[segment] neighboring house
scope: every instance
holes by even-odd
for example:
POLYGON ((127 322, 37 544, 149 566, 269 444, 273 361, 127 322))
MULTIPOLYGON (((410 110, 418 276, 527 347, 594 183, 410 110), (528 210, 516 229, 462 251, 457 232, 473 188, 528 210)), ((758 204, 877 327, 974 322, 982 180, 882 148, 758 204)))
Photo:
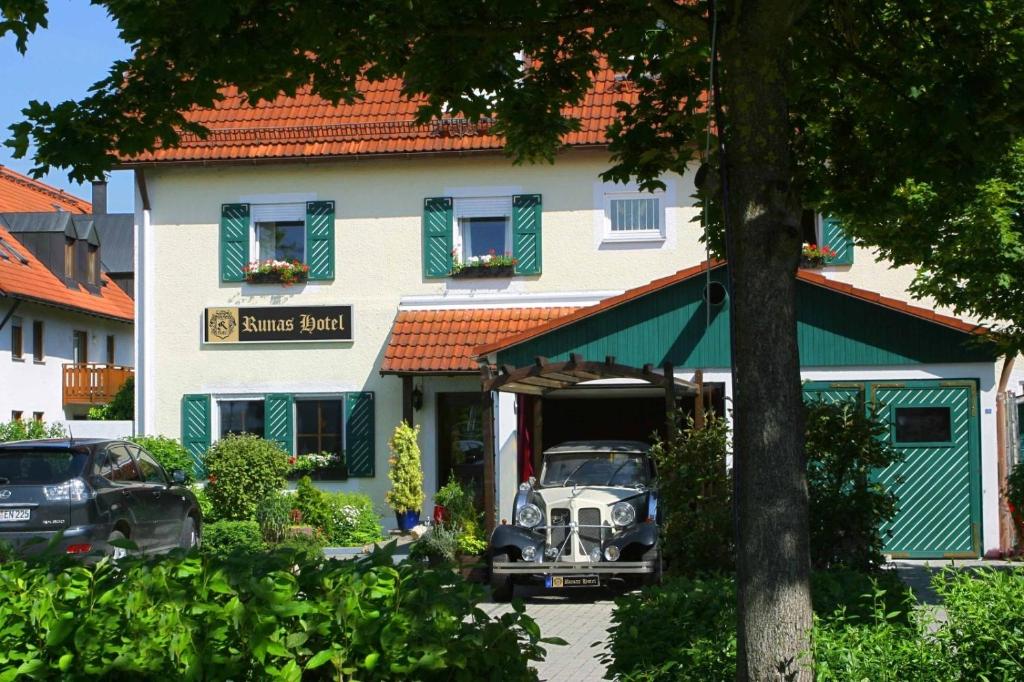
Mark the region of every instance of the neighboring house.
MULTIPOLYGON (((728 367, 728 292, 719 269, 699 266, 707 257, 692 197, 694 171, 664 177, 665 189, 651 194, 599 180, 609 161, 603 133, 629 89, 606 73, 574 113, 583 122, 552 165, 514 165, 486 124, 446 118, 423 126, 412 121, 418 102, 402 99, 398 80, 366 86, 362 103, 334 106, 306 94, 250 107, 232 92, 213 109, 190 114, 212 129, 206 138, 184 135, 181 145, 124 162, 137 171, 139 430, 179 436, 197 458, 211 442, 231 432, 252 432, 277 441, 290 452, 344 451, 349 478, 334 487, 368 491, 380 504, 388 487, 386 441, 401 418, 418 423, 428 497, 451 476, 478 483, 498 519, 508 516, 516 486, 531 470, 537 450, 573 437, 645 437, 664 426, 666 399, 688 405, 697 391, 722 414, 732 391, 728 367), (308 263, 308 281, 285 285, 243 273, 248 263, 270 259, 308 263), (491 252, 516 259, 514 265, 485 269, 480 261, 491 252)), ((807 214, 805 237, 839 252, 831 266, 801 273, 801 348, 807 392, 828 399, 848 395, 891 407, 894 439, 915 463, 914 500, 894 526, 889 550, 915 556, 976 556, 999 543, 994 409, 997 358, 971 345, 976 326, 905 303, 912 270, 891 268, 851 241, 835 221, 807 214)))
POLYGON ((101 263, 105 253, 88 203, 0 167, 0 387, 0 420, 38 418, 48 421, 83 419, 90 407, 108 402, 134 370, 133 305, 131 298, 102 273, 101 263))

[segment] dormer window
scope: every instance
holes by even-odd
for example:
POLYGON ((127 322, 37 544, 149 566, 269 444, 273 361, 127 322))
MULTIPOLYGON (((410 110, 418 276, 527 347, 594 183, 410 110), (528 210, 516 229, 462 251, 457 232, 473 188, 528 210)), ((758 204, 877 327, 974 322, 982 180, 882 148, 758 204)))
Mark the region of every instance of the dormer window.
POLYGON ((99 246, 89 245, 86 262, 87 266, 87 282, 97 285, 99 284, 99 246))
POLYGON ((65 239, 64 260, 64 275, 67 280, 74 280, 75 276, 75 240, 69 237, 65 239))

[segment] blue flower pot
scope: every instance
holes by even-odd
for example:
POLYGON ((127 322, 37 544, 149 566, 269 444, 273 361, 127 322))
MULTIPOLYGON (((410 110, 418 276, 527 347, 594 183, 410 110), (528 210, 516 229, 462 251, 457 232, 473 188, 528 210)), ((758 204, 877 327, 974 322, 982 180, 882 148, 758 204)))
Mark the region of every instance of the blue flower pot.
POLYGON ((406 533, 419 524, 420 520, 420 510, 407 510, 403 512, 395 512, 398 529, 403 533, 406 533))

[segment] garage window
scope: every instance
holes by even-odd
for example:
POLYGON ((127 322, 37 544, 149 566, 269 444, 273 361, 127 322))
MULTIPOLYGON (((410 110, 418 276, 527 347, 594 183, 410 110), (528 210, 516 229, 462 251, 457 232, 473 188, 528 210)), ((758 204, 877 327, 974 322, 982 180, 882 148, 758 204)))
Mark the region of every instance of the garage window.
POLYGON ((946 443, 951 442, 951 410, 947 407, 896 407, 895 412, 895 441, 899 443, 946 443))

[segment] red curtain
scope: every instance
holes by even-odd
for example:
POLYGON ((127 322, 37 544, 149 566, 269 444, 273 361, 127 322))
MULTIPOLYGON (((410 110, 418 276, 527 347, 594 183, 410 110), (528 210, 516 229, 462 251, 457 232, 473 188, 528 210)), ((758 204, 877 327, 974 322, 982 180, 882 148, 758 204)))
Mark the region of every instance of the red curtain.
POLYGON ((516 403, 517 419, 517 454, 519 477, 520 482, 524 482, 534 475, 533 466, 533 454, 532 441, 534 396, 518 394, 516 403))

